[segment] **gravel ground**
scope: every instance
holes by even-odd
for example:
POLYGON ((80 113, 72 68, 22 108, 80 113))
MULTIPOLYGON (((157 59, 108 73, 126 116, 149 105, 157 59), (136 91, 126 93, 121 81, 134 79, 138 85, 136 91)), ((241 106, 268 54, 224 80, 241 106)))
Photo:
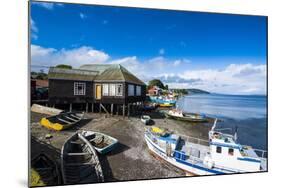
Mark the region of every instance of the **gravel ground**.
MULTIPOLYGON (((107 117, 103 114, 97 114, 89 113, 85 115, 85 119, 81 121, 78 125, 71 129, 58 132, 46 129, 37 122, 45 115, 31 112, 31 157, 33 157, 39 153, 44 152, 48 154, 59 163, 61 148, 67 138, 73 134, 79 129, 90 130, 102 132, 118 139, 120 143, 111 153, 99 157, 103 170, 105 178, 105 181, 121 181, 141 179, 153 179, 185 176, 185 173, 169 165, 163 161, 159 160, 150 154, 144 140, 144 126, 140 121, 138 117, 123 118, 119 116, 107 117), (50 140, 45 139, 45 134, 50 134, 53 136, 50 140)), ((164 127, 175 132, 176 134, 185 135, 207 139, 207 135, 210 125, 202 124, 188 124, 188 123, 165 118, 158 112, 148 114, 152 117, 154 126, 164 127)))

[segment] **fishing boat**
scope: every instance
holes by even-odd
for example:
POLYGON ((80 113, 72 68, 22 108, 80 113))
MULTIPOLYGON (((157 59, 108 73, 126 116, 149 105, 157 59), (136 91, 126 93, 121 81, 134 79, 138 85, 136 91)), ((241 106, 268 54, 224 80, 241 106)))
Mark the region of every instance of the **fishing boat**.
POLYGON ((141 122, 145 124, 146 125, 148 125, 151 121, 151 117, 147 115, 142 115, 141 118, 141 122))
POLYGON ((69 138, 64 144, 61 151, 61 162, 62 176, 64 184, 90 183, 103 182, 104 178, 100 162, 97 153, 92 145, 83 135, 77 132, 69 138))
POLYGON ((60 113, 60 114, 48 117, 42 118, 40 122, 41 125, 47 128, 59 131, 70 128, 71 127, 76 124, 83 119, 84 115, 84 113, 76 113, 70 112, 66 112, 64 113, 60 113))
POLYGON ((166 112, 165 111, 165 116, 171 118, 173 118, 179 120, 194 122, 204 122, 208 121, 207 117, 203 114, 191 113, 185 113, 180 110, 176 109, 172 109, 174 110, 170 110, 166 112))
POLYGON ((91 131, 82 131, 81 133, 93 146, 96 150, 98 152, 101 154, 105 154, 111 151, 117 146, 118 142, 118 140, 117 139, 103 133, 91 131))
POLYGON ((249 146, 244 146, 238 143, 237 142, 237 133, 233 135, 223 133, 216 130, 216 124, 217 120, 216 119, 213 126, 209 133, 209 141, 191 137, 185 137, 174 134, 167 134, 163 136, 154 133, 151 129, 147 128, 145 132, 145 140, 150 151, 155 155, 167 162, 192 175, 207 175, 220 174, 239 173, 250 172, 267 171, 267 159, 263 156, 265 156, 266 151, 262 150, 256 150, 249 146))
POLYGON ((31 162, 31 186, 41 186, 60 185, 61 183, 61 178, 60 173, 58 169, 58 167, 55 161, 54 161, 47 155, 43 153, 40 153, 40 154, 33 158, 31 162))

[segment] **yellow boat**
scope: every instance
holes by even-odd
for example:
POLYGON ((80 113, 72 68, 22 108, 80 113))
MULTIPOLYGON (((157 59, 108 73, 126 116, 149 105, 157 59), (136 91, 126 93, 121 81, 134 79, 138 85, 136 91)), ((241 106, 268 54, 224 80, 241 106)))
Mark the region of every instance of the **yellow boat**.
POLYGON ((162 107, 173 107, 175 105, 172 103, 160 103, 159 106, 162 107))
POLYGON ((60 113, 60 114, 48 117, 42 118, 40 122, 41 125, 49 129, 53 129, 54 130, 59 131, 70 128, 71 127, 76 124, 83 119, 84 113, 77 113, 67 112, 65 113, 60 113))

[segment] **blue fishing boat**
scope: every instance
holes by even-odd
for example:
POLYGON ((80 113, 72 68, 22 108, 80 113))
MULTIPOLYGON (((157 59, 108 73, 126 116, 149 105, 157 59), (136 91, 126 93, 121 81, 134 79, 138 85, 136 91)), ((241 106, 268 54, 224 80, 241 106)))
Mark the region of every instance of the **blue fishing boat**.
POLYGON ((267 171, 267 159, 263 156, 265 156, 266 151, 262 150, 256 150, 249 146, 244 146, 237 143, 237 136, 223 133, 215 129, 217 120, 216 119, 213 126, 209 133, 209 141, 196 138, 176 135, 177 134, 167 133, 163 134, 160 128, 157 129, 153 128, 146 128, 145 135, 145 140, 150 151, 154 154, 171 164, 181 169, 191 175, 207 175, 218 174, 241 173, 248 172, 267 171), (259 157, 257 153, 261 153, 259 157))

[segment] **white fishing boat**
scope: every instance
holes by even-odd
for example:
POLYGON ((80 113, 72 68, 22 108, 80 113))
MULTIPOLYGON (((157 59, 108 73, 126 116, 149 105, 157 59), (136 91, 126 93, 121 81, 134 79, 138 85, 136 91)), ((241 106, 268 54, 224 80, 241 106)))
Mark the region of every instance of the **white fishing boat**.
POLYGON ((240 144, 236 142, 236 135, 225 134, 216 130, 216 124, 217 120, 216 119, 213 126, 209 133, 209 141, 191 137, 182 137, 175 134, 159 134, 159 130, 155 132, 152 128, 146 128, 145 135, 145 140, 150 151, 154 154, 171 164, 179 168, 192 175, 209 175, 218 174, 241 173, 248 172, 267 171, 267 159, 263 157, 267 151, 253 149, 252 147, 240 145, 240 144), (259 151, 261 155, 258 156, 259 151))
POLYGON ((166 117, 175 119, 180 120, 194 122, 204 122, 208 121, 207 117, 203 114, 193 113, 187 113, 177 109, 171 109, 173 110, 166 111, 165 114, 166 117))

